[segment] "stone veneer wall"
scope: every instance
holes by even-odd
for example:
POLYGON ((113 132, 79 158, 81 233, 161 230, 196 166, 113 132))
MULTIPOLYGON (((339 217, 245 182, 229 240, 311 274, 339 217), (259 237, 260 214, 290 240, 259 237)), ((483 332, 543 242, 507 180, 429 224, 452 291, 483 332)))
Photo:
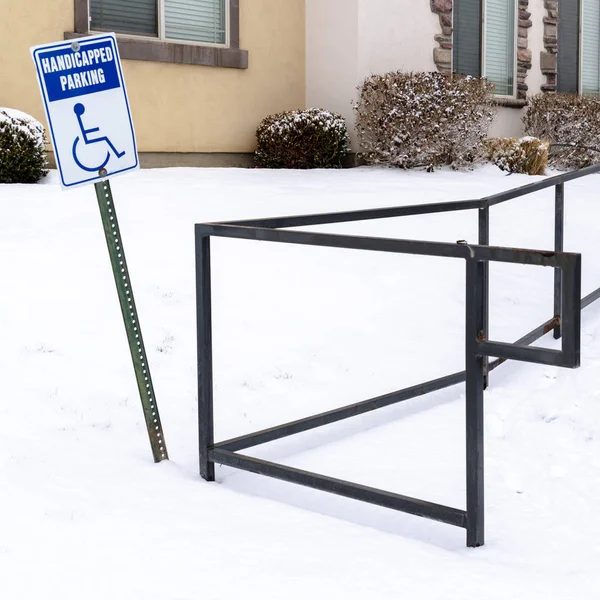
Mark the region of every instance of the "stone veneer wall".
POLYGON ((438 70, 443 73, 452 73, 452 39, 453 23, 452 18, 453 0, 430 0, 431 11, 439 16, 442 34, 436 34, 434 38, 439 46, 434 49, 434 61, 438 70))
POLYGON ((557 63, 558 41, 557 33, 558 13, 558 0, 544 0, 544 6, 547 11, 547 15, 544 19, 544 35, 543 39, 546 52, 542 52, 540 57, 541 71, 546 77, 546 83, 541 89, 546 92, 552 92, 557 90, 557 63))
MULTIPOLYGON (((452 16, 453 0, 430 0, 431 11, 439 16, 442 34, 436 34, 434 39, 438 46, 434 48, 434 61, 439 71, 445 73, 451 73, 452 69, 452 16)), ((532 57, 531 52, 528 48, 528 31, 532 27, 531 14, 528 10, 529 0, 518 0, 519 17, 518 22, 517 55, 517 99, 522 100, 526 99, 528 87, 526 83, 527 71, 532 67, 532 57)), ((545 27, 551 26, 554 18, 554 29, 556 33, 556 18, 550 15, 544 19, 545 27)), ((557 0, 545 2, 546 7, 553 4, 555 10, 557 0)), ((556 78, 554 70, 554 83, 556 78)), ((544 39, 546 41, 546 30, 544 39)))

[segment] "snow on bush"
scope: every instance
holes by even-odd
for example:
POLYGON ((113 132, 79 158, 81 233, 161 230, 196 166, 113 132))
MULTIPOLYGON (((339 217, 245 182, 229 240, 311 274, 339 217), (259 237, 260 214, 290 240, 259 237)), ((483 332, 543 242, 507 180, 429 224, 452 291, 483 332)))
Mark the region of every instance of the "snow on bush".
POLYGON ((521 138, 491 138, 485 141, 488 151, 489 159, 503 171, 533 175, 543 175, 548 163, 549 143, 530 136, 521 138))
POLYGON ((405 168, 426 167, 430 170, 440 165, 450 165, 456 168, 468 166, 484 158, 485 154, 483 143, 495 113, 492 98, 493 86, 484 79, 470 77, 450 76, 435 72, 418 72, 406 73, 398 71, 368 77, 359 88, 359 101, 355 106, 357 131, 363 158, 370 164, 383 164, 405 168))
POLYGON ((257 139, 256 162, 259 167, 270 168, 290 168, 301 169, 339 167, 348 150, 348 135, 345 121, 340 115, 316 108, 303 110, 288 111, 266 117, 259 126, 256 133, 257 139))
POLYGON ((573 147, 553 147, 549 161, 553 167, 566 170, 581 168, 600 162, 600 98, 592 96, 579 96, 572 94, 545 94, 535 95, 528 103, 528 109, 523 119, 526 134, 547 140, 553 144, 564 144, 573 147))
POLYGON ((44 128, 41 124, 28 114, 12 109, 0 108, 0 183, 35 183, 48 173, 45 147, 46 143, 44 128))

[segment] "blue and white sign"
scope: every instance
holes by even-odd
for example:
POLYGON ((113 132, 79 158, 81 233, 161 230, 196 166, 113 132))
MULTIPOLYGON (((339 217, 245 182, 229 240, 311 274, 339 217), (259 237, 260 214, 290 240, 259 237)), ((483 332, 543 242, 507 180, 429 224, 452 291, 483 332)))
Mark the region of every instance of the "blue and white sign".
POLYGON ((36 68, 62 185, 67 188, 92 182, 139 167, 135 135, 115 35, 103 34, 70 41, 38 46, 31 49, 36 68))

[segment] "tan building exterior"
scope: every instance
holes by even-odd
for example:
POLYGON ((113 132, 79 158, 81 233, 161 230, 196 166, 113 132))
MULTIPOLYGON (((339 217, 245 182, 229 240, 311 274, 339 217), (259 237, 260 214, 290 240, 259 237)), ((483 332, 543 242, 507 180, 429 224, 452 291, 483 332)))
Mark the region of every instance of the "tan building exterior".
MULTIPOLYGON (((225 0, 228 4, 227 48, 208 45, 170 43, 119 36, 119 44, 142 164, 162 163, 166 157, 146 156, 145 162, 143 153, 248 153, 254 150, 256 126, 266 115, 289 109, 304 108, 306 95, 305 58, 305 0, 225 0)), ((81 35, 87 28, 87 0, 0 0, 0 105, 25 111, 45 123, 44 113, 29 47, 81 35)), ((195 164, 197 157, 174 157, 177 164, 195 164)))
POLYGON ((106 10, 118 27, 123 18, 138 22, 145 6, 155 11, 149 20, 156 29, 150 36, 117 33, 138 142, 142 166, 251 164, 256 127, 265 116, 285 110, 316 107, 338 112, 346 119, 354 152, 358 150, 352 105, 357 99, 357 88, 367 76, 392 70, 453 72, 488 77, 504 90, 495 97, 499 110, 490 135, 520 135, 527 98, 542 92, 600 93, 599 43, 600 23, 590 4, 581 0, 570 2, 560 18, 558 0, 0 0, 0 105, 21 110, 45 121, 29 47, 84 35, 96 24, 93 11, 106 10), (188 21, 201 20, 211 8, 218 7, 220 21, 213 40, 183 41, 188 21), (183 37, 168 31, 167 14, 169 5, 177 12, 176 27, 183 37))

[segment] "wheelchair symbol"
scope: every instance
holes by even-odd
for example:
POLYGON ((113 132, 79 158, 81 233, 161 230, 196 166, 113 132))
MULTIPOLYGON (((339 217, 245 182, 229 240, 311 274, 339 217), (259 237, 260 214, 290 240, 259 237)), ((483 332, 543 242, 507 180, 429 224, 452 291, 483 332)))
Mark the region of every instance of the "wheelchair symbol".
POLYGON ((82 116, 85 112, 85 106, 80 103, 76 103, 73 109, 78 120, 82 135, 82 139, 85 145, 89 145, 101 142, 105 142, 109 146, 106 156, 101 164, 91 167, 85 166, 79 159, 77 155, 77 147, 80 139, 79 135, 75 138, 72 149, 72 154, 75 162, 82 170, 90 172, 96 172, 105 167, 110 159, 111 150, 118 159, 125 155, 125 151, 119 153, 109 138, 105 136, 92 139, 88 139, 88 134, 94 133, 99 131, 98 127, 89 129, 85 129, 82 120, 82 116))

